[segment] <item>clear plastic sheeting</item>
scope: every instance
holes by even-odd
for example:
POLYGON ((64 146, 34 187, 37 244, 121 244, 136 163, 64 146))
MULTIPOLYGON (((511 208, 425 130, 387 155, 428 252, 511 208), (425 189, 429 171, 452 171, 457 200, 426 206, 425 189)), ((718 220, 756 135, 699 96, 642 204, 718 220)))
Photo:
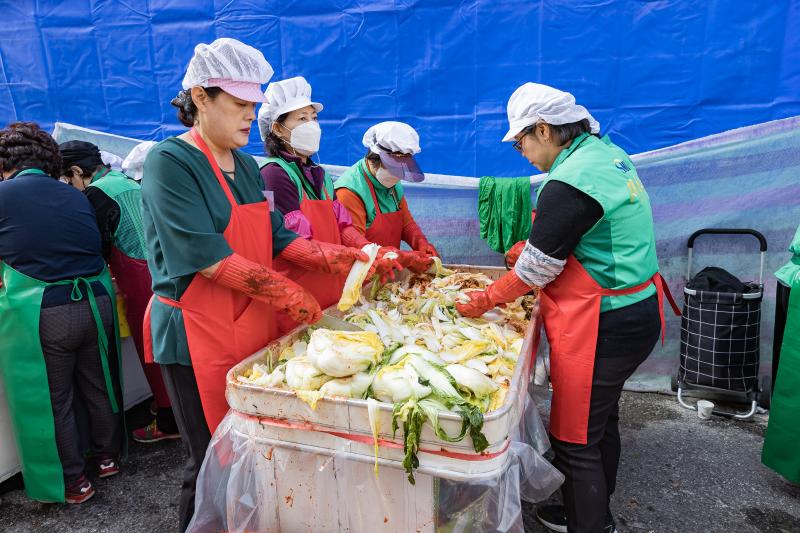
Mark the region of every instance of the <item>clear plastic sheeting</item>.
POLYGON ((348 453, 348 439, 341 439, 341 446, 335 449, 286 443, 270 438, 269 426, 260 424, 258 418, 230 411, 213 436, 198 480, 194 517, 187 531, 195 533, 224 531, 235 532, 385 532, 412 533, 501 531, 523 533, 522 501, 536 502, 544 500, 562 484, 563 476, 541 456, 549 446, 546 433, 534 404, 529 399, 524 416, 507 449, 505 465, 493 475, 466 480, 449 478, 447 471, 421 467, 415 474, 416 483, 411 485, 399 464, 380 460, 377 476, 373 460, 348 453))
MULTIPOLYGON (((761 329, 762 374, 770 373, 775 297, 775 279, 772 273, 789 259, 787 249, 800 218, 800 116, 733 130, 631 157, 648 191, 654 213, 657 249, 661 271, 675 295, 680 297, 686 281, 686 240, 697 229, 712 227, 735 227, 756 229, 766 235, 769 245, 765 266, 765 284, 761 329)), ((502 265, 503 258, 488 247, 479 235, 477 177, 435 175, 420 184, 404 184, 409 206, 417 221, 448 263, 502 265)), ((756 279, 758 272, 758 249, 751 237, 709 237, 698 238, 693 255, 697 271, 706 266, 720 266, 747 281, 756 279)), ((677 371, 681 320, 665 309, 667 332, 664 347, 660 343, 626 386, 639 390, 669 390, 670 376, 677 371)), ((55 132, 57 141, 86 140, 122 157, 137 144, 136 140, 59 123, 55 132)), ((496 157, 520 158, 509 148, 496 157)), ((541 176, 534 176, 532 189, 541 181, 541 176)), ((329 167, 335 175, 341 167, 329 167)))

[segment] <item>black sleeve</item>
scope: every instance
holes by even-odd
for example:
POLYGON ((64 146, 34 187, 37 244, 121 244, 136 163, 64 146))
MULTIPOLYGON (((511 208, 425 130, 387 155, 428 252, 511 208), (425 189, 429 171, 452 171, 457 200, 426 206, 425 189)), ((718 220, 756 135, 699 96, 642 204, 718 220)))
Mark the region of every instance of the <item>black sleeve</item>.
POLYGON ((535 247, 545 254, 556 259, 565 260, 575 248, 584 234, 596 224, 603 216, 603 209, 598 202, 585 193, 572 186, 560 181, 555 180, 546 184, 538 198, 536 214, 528 240, 535 247))
POLYGON ((113 243, 113 237, 117 229, 120 218, 120 210, 118 204, 97 187, 87 187, 86 194, 95 211, 97 222, 101 237, 103 257, 108 261, 113 243))

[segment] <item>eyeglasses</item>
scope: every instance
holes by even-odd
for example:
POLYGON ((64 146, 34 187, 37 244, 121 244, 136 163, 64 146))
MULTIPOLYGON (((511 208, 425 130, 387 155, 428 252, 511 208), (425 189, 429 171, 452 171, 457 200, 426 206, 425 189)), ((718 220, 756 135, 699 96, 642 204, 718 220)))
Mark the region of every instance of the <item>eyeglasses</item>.
POLYGON ((515 141, 512 146, 518 152, 522 153, 523 149, 522 144, 523 139, 529 134, 533 132, 536 126, 537 125, 533 125, 527 127, 521 131, 522 135, 519 140, 515 141))

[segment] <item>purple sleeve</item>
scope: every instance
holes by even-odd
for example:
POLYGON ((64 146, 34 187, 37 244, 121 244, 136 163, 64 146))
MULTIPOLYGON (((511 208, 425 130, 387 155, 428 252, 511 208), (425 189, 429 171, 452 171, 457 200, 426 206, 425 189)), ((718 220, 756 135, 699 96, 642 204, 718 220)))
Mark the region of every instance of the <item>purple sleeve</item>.
POLYGON ((343 231, 347 227, 353 225, 352 217, 347 209, 338 200, 334 200, 333 203, 334 212, 338 223, 339 231, 343 231))
POLYGON ((261 169, 261 176, 266 190, 274 192, 274 200, 275 208, 284 215, 300 209, 299 200, 299 193, 295 185, 284 170, 276 164, 269 164, 261 169))
POLYGON ((303 213, 298 209, 284 215, 284 224, 286 228, 294 232, 305 239, 311 239, 312 235, 311 223, 303 213))

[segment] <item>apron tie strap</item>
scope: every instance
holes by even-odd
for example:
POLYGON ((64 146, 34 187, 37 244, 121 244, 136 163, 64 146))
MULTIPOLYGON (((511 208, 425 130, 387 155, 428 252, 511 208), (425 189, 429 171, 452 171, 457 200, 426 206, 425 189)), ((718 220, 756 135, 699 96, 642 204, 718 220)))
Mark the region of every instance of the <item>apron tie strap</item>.
POLYGON ((109 349, 109 340, 102 319, 93 289, 90 281, 83 277, 78 277, 73 279, 55 283, 54 284, 72 285, 70 297, 73 302, 82 301, 85 297, 80 285, 85 285, 86 294, 97 330, 97 337, 101 363, 108 395, 112 410, 115 414, 119 412, 119 405, 116 398, 108 359, 109 349))

